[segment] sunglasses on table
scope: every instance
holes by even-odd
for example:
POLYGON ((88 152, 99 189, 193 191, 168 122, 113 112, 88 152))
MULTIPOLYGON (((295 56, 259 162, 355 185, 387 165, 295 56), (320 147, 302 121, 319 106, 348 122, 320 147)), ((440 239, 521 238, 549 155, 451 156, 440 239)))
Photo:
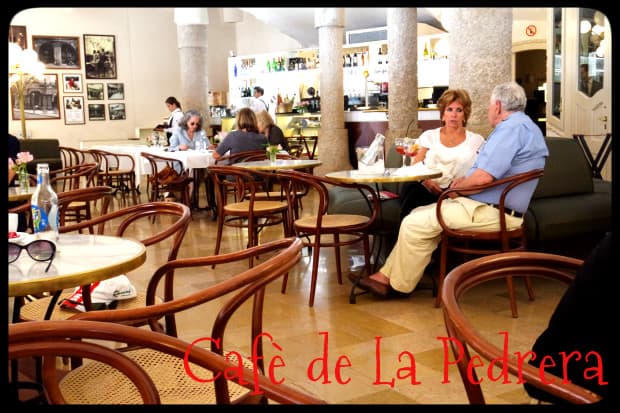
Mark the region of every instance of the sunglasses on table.
POLYGON ((45 270, 46 273, 48 271, 55 255, 56 250, 56 246, 53 242, 46 240, 36 240, 24 245, 22 245, 15 243, 8 242, 8 250, 9 264, 15 262, 19 257, 23 248, 33 260, 43 262, 50 261, 45 270))

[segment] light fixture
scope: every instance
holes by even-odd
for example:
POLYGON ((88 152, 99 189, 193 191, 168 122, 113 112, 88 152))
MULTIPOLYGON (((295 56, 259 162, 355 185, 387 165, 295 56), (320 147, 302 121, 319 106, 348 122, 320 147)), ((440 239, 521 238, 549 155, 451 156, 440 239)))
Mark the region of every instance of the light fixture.
POLYGON ((592 32, 599 36, 601 36, 604 31, 604 27, 600 25, 596 24, 592 27, 592 32))
POLYGON ((16 89, 16 95, 18 99, 21 125, 22 137, 27 140, 25 117, 25 94, 30 83, 36 80, 43 79, 43 74, 45 67, 43 63, 39 61, 37 53, 31 49, 22 49, 17 43, 9 43, 9 86, 16 89))
POLYGON ((596 56, 600 58, 605 57, 605 51, 606 41, 604 38, 600 43, 598 48, 595 51, 596 56))
POLYGON ((587 33, 591 30, 592 26, 589 20, 581 20, 580 25, 580 33, 583 34, 587 33))

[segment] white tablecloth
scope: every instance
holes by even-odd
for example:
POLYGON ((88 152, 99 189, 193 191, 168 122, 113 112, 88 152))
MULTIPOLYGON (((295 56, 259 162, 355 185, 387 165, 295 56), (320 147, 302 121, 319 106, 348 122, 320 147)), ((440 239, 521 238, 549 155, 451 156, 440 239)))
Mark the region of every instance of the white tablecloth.
MULTIPOLYGON (((142 152, 146 152, 154 155, 177 159, 183 163, 184 168, 189 170, 205 168, 214 164, 215 160, 211 150, 205 152, 193 150, 168 152, 161 148, 151 147, 144 145, 96 145, 91 148, 121 154, 127 154, 133 157, 135 166, 134 170, 136 177, 136 182, 140 182, 141 175, 146 175, 151 173, 150 163, 139 154, 142 152)), ((130 165, 123 165, 121 162, 120 168, 126 168, 130 165)))

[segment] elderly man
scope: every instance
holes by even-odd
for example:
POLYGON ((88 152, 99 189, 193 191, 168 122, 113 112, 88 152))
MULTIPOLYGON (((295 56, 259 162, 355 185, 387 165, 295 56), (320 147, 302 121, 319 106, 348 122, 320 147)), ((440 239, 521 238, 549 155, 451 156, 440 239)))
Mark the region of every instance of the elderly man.
MULTIPOLYGON (((524 112, 527 100, 523 88, 515 82, 499 84, 493 89, 488 108, 488 120, 494 129, 481 149, 477 159, 466 175, 451 182, 450 188, 465 189, 544 167, 548 151, 541 131, 524 112)), ((436 217, 436 203, 415 208, 402 222, 397 242, 380 271, 359 280, 359 286, 378 296, 385 297, 393 293, 411 293, 421 278, 441 238, 441 228, 436 217)), ((499 204, 499 198, 503 185, 466 196, 459 196, 446 200, 442 205, 442 214, 453 228, 479 230, 497 230, 499 226, 499 212, 493 205, 499 204)), ((509 229, 519 227, 538 181, 532 180, 513 189, 505 204, 514 213, 505 217, 509 229)))

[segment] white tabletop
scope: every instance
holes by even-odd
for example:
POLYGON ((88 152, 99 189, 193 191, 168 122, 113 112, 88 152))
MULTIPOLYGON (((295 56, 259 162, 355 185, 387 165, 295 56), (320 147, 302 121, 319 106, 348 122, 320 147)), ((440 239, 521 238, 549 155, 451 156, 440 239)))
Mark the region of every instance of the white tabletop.
MULTIPOLYGON (((122 274, 138 267, 146 260, 146 249, 142 243, 132 239, 113 236, 82 234, 61 234, 56 244, 57 250, 49 270, 45 272, 48 262, 39 262, 32 259, 24 249, 18 259, 9 265, 9 296, 22 296, 49 291, 60 290, 90 283, 122 274)), ((24 245, 35 239, 36 235, 28 235, 18 242, 24 245)))
MULTIPOLYGON (((92 148, 120 154, 126 154, 130 155, 134 158, 136 181, 139 182, 141 175, 146 175, 151 173, 150 165, 147 160, 140 156, 140 152, 146 152, 157 156, 161 156, 181 160, 185 169, 193 169, 206 168, 214 164, 215 160, 213 156, 213 151, 209 150, 205 151, 190 150, 182 151, 176 151, 170 152, 161 147, 157 147, 144 145, 138 145, 124 144, 122 145, 94 145, 92 148)), ((119 167, 123 168, 122 163, 119 167)))

